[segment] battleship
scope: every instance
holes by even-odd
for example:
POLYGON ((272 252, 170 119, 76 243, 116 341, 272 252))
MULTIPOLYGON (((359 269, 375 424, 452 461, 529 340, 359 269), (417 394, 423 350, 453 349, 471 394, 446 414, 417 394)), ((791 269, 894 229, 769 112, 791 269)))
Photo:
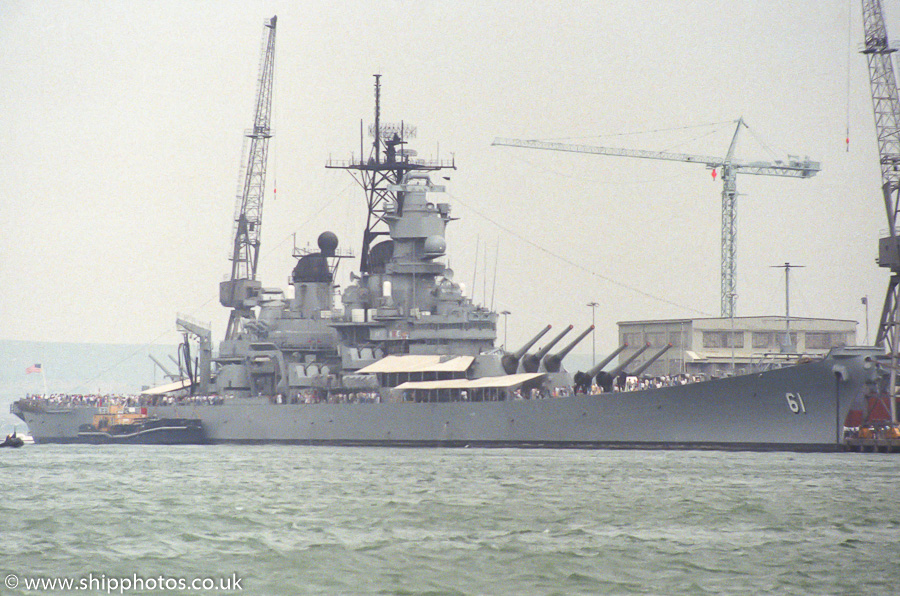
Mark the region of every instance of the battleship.
MULTIPOLYGON (((340 262, 355 258, 330 230, 319 233, 315 249, 293 250, 296 263, 290 274, 291 291, 265 287, 255 278, 262 210, 275 21, 269 22, 246 180, 236 211, 231 277, 219 287, 220 303, 230 311, 226 334, 214 351, 210 329, 183 316, 176 322, 185 335, 183 380, 144 392, 139 406, 153 419, 197 420, 206 442, 408 446, 492 446, 618 448, 693 448, 825 451, 843 448, 847 432, 867 416, 885 383, 883 349, 851 346, 831 350, 826 356, 742 375, 705 380, 670 378, 640 390, 622 391, 621 379, 640 376, 669 346, 665 346, 639 367, 629 368, 639 354, 617 362, 622 346, 587 371, 569 372, 564 359, 594 329, 590 326, 562 345, 572 326, 565 327, 537 350, 532 348, 552 330, 549 324, 514 352, 496 347, 498 312, 474 303, 447 264, 446 227, 454 221, 444 187, 434 182, 442 169, 456 169, 456 160, 423 160, 408 146, 416 131, 406 123, 381 123, 380 76, 375 77, 375 121, 368 131, 373 140, 366 156, 360 130, 360 154, 345 161, 328 160, 325 167, 350 172, 364 190, 368 210, 358 265, 345 288, 334 283, 340 262)), ((99 406, 55 403, 37 397, 15 401, 11 411, 26 420, 37 443, 79 442, 79 430, 99 416, 99 406)))

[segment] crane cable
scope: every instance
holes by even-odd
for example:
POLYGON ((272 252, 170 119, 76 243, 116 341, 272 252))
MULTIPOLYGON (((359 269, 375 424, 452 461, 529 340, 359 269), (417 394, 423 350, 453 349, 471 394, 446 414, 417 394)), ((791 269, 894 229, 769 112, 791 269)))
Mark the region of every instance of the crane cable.
POLYGON ((852 35, 852 17, 853 11, 852 4, 852 0, 848 0, 847 43, 847 62, 846 85, 846 118, 845 141, 845 151, 849 152, 850 105, 851 87, 851 66, 853 50, 852 35))
POLYGON ((558 137, 542 139, 533 139, 531 140, 553 141, 576 140, 583 139, 604 138, 641 135, 646 134, 652 134, 662 132, 668 132, 682 130, 715 126, 721 126, 725 124, 732 124, 735 122, 731 120, 727 121, 706 123, 676 127, 654 129, 638 131, 580 136, 558 137))
POLYGON ((538 250, 572 267, 597 278, 655 301, 661 302, 691 312, 709 317, 714 316, 710 313, 660 297, 587 268, 538 244, 504 225, 458 198, 449 192, 445 191, 448 196, 471 211, 494 225, 503 231, 538 250))

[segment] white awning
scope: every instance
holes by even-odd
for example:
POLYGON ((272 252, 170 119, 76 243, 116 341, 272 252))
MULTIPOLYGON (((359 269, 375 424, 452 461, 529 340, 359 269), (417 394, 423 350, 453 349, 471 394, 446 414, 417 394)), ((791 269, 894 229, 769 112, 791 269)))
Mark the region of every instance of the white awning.
POLYGON ((149 396, 154 395, 160 395, 173 392, 187 388, 191 386, 191 381, 186 379, 168 384, 155 387, 141 392, 141 395, 145 395, 149 396))
POLYGON ((465 389, 496 388, 511 388, 546 375, 546 373, 523 373, 519 374, 490 377, 483 377, 476 379, 456 379, 418 382, 414 381, 402 383, 394 389, 399 390, 465 389))
POLYGON ((390 355, 357 371, 360 374, 383 373, 413 373, 436 372, 464 372, 469 368, 474 360, 474 356, 459 356, 451 358, 439 355, 390 355))

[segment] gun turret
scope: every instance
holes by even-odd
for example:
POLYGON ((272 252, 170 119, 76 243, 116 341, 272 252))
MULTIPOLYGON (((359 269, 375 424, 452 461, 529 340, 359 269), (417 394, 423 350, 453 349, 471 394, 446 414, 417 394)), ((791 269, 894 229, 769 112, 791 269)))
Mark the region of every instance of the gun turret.
MULTIPOLYGON (((593 378, 601 373, 602 369, 619 354, 628 347, 628 343, 624 343, 599 363, 594 366, 587 372, 577 372, 573 377, 575 393, 587 393, 590 391, 593 378)), ((610 389, 603 389, 606 391, 612 390, 610 389)), ((600 387, 606 387, 601 384, 600 387)))
POLYGON ((501 359, 501 364, 506 374, 510 375, 515 374, 518 368, 519 361, 534 344, 544 335, 550 330, 552 326, 548 324, 548 325, 516 352, 504 354, 501 359))
POLYGON ((584 331, 574 340, 559 352, 558 353, 549 355, 544 358, 543 363, 544 369, 548 372, 558 372, 560 371, 563 358, 595 328, 592 325, 584 331))
POLYGON ((634 376, 639 376, 647 369, 667 351, 674 346, 670 343, 664 347, 656 353, 649 358, 647 362, 642 365, 635 371, 631 374, 634 376))
POLYGON ((525 372, 532 373, 537 372, 540 366, 541 361, 549 352, 567 333, 573 329, 573 325, 570 325, 566 328, 545 346, 535 354, 529 354, 525 355, 522 361, 522 367, 525 372))
POLYGON ((649 342, 624 362, 620 364, 609 372, 601 371, 596 372, 596 381, 598 386, 602 388, 604 392, 612 391, 612 385, 615 378, 624 371, 626 367, 650 347, 649 342))

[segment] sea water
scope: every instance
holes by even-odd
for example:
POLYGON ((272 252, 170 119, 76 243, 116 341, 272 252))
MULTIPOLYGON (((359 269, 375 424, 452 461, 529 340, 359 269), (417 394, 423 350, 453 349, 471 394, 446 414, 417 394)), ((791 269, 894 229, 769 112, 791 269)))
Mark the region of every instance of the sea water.
POLYGON ((819 454, 671 451, 345 448, 297 446, 134 446, 38 445, 0 450, 0 518, 3 540, 0 560, 0 594, 76 593, 293 595, 298 594, 883 594, 896 592, 900 578, 899 456, 882 454, 819 454), (37 586, 34 580, 75 582, 69 591, 37 586))

